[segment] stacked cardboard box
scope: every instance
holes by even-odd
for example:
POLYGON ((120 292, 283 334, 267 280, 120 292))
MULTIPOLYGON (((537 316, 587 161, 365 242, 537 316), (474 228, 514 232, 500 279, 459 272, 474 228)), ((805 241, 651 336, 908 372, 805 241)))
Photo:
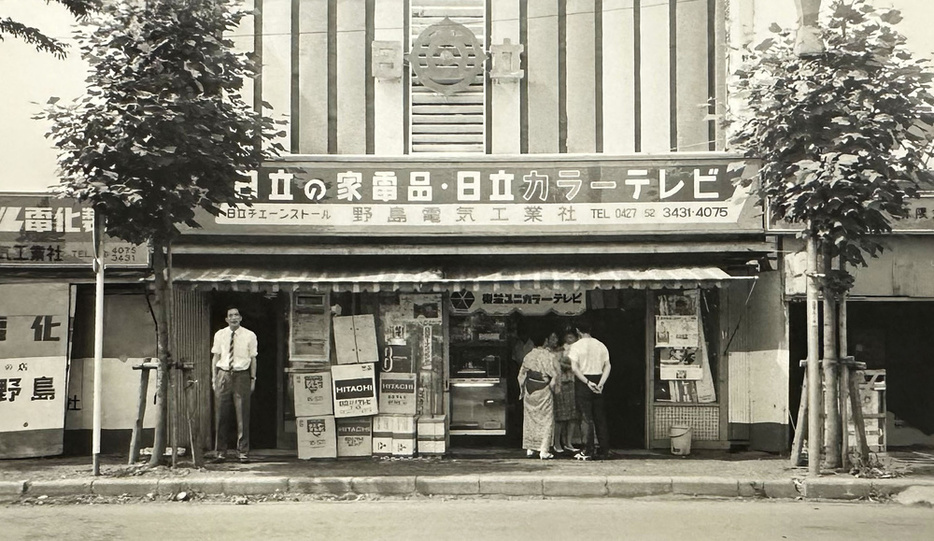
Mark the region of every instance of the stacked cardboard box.
POLYGON ((416 449, 416 416, 404 415, 394 415, 393 427, 392 454, 394 456, 410 457, 415 455, 416 449))
POLYGON ((368 456, 372 455, 373 451, 372 435, 373 435, 372 417, 359 417, 355 418, 337 419, 336 423, 337 437, 337 457, 353 457, 368 456))
POLYGON ((417 374, 410 373, 381 372, 379 376, 380 389, 379 402, 379 413, 386 414, 415 415, 417 406, 417 374))
POLYGON ((325 415, 333 415, 333 406, 331 372, 298 373, 291 373, 293 387, 294 411, 296 417, 320 416, 325 415))
POLYGON ((378 415, 373 418, 372 443, 373 446, 372 451, 373 456, 391 456, 393 447, 393 439, 394 417, 390 415, 378 415))
POLYGON ((420 456, 429 455, 442 455, 446 452, 447 446, 445 428, 445 416, 422 416, 418 418, 417 427, 417 451, 420 456))
POLYGON ((416 451, 416 416, 406 415, 382 414, 373 418, 373 456, 414 456, 416 451))
POLYGON ((337 458, 337 444, 335 424, 335 420, 332 415, 314 417, 297 417, 296 422, 299 459, 322 458, 337 458))
POLYGON ((334 415, 338 418, 371 416, 378 413, 376 394, 376 373, 375 364, 367 363, 360 364, 334 365, 331 369, 333 385, 334 415))

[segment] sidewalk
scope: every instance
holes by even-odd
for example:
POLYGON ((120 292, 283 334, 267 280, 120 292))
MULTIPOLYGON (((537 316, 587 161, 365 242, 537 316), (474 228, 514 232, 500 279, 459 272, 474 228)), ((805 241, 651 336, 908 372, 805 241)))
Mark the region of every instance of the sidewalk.
POLYGON ((922 502, 934 500, 934 460, 902 460, 895 454, 882 457, 887 472, 898 476, 885 479, 857 478, 848 474, 826 474, 817 479, 806 479, 807 468, 790 468, 787 458, 752 452, 695 451, 690 457, 675 457, 665 452, 639 451, 616 452, 608 461, 584 462, 561 458, 547 461, 527 458, 515 450, 500 450, 494 453, 465 451, 441 458, 372 458, 299 461, 292 452, 257 451, 248 465, 232 462, 195 469, 186 457, 179 457, 177 468, 127 466, 121 456, 104 456, 101 460, 101 476, 93 477, 89 457, 62 457, 0 461, 0 501, 8 502, 41 497, 118 496, 171 498, 179 494, 248 496, 267 495, 316 495, 328 497, 397 496, 637 497, 668 495, 684 496, 856 500, 886 500, 905 492, 922 502))

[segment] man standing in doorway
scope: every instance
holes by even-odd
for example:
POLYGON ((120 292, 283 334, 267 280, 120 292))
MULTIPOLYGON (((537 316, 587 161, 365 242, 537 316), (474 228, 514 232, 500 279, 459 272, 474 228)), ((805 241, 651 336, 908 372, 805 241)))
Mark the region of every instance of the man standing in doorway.
POLYGON ((255 333, 241 326, 241 316, 238 308, 232 307, 227 310, 226 322, 228 326, 217 331, 214 336, 212 350, 212 385, 215 395, 217 426, 215 447, 216 457, 211 461, 215 463, 225 462, 229 437, 231 405, 236 415, 238 456, 241 463, 249 463, 249 439, 250 405, 251 394, 255 387, 256 373, 257 339, 255 333))
POLYGON ((608 350, 604 344, 590 335, 591 329, 589 322, 581 320, 577 325, 577 331, 581 338, 570 346, 568 353, 575 378, 575 388, 577 407, 582 417, 585 431, 585 449, 575 457, 581 460, 587 460, 593 457, 604 459, 608 457, 609 440, 607 423, 602 393, 611 369, 608 350), (599 453, 595 455, 595 435, 600 444, 599 453))

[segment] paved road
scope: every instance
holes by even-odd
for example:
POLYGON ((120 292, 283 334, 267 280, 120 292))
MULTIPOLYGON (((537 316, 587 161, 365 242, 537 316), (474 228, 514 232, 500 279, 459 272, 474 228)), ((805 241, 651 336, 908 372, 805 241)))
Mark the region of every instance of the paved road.
POLYGON ((150 539, 163 541, 185 539, 244 539, 411 540, 461 539, 473 541, 494 540, 657 539, 693 541, 708 539, 725 540, 838 539, 850 541, 861 539, 934 539, 934 509, 890 504, 856 503, 818 503, 798 501, 686 500, 433 500, 232 504, 224 503, 164 503, 84 505, 0 506, 3 539, 150 539))

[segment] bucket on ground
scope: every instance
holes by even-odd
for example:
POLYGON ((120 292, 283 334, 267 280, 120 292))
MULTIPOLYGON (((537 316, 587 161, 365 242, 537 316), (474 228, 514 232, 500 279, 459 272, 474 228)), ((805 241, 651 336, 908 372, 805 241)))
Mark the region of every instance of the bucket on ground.
POLYGON ((689 455, 691 451, 692 435, 692 428, 686 425, 672 425, 670 428, 671 453, 675 455, 689 455))

